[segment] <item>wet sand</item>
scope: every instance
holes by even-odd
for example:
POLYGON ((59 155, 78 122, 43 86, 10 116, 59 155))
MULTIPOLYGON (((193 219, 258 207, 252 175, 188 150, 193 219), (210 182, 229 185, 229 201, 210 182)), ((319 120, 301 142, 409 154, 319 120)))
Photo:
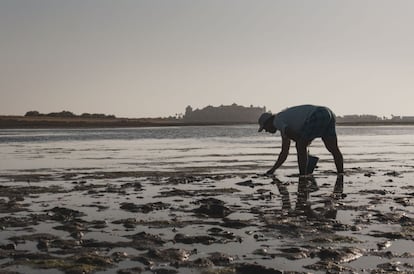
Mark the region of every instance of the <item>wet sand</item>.
POLYGON ((344 178, 328 170, 315 171, 315 177, 301 180, 292 174, 272 178, 248 173, 203 173, 192 170, 177 172, 109 172, 80 170, 64 172, 36 170, 20 174, 3 174, 0 178, 0 273, 257 273, 414 273, 414 201, 413 166, 387 170, 370 167, 347 169, 344 178))

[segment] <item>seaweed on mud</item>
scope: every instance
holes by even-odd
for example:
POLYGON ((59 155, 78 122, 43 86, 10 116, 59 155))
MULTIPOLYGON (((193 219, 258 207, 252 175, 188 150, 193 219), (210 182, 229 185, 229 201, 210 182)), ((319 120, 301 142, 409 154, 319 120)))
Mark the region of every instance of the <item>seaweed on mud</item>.
POLYGON ((121 189, 129 188, 133 188, 135 192, 136 191, 142 191, 144 189, 142 183, 138 181, 134 182, 131 182, 125 183, 120 186, 121 189))
MULTIPOLYGON (((204 269, 203 273, 230 273, 230 269, 226 267, 234 266, 235 257, 222 253, 218 252, 210 253, 208 257, 203 257, 192 260, 182 262, 178 262, 172 265, 178 267, 195 268, 204 269)), ((233 268, 232 271, 236 271, 233 268)))
POLYGON ((137 227, 138 226, 146 226, 152 228, 171 228, 174 230, 185 227, 189 225, 200 224, 204 223, 204 222, 197 220, 181 220, 177 218, 173 218, 165 220, 146 220, 134 218, 126 218, 128 219, 123 219, 114 221, 111 223, 116 224, 122 224, 127 230, 131 230, 137 227))
POLYGON ((178 196, 181 197, 203 197, 216 196, 224 194, 230 194, 240 192, 240 190, 233 188, 221 188, 207 189, 187 190, 176 189, 165 191, 160 191, 158 195, 154 196, 154 198, 161 198, 178 196))
POLYGON ((224 268, 220 268, 216 269, 217 268, 208 269, 203 271, 202 274, 250 274, 254 273, 267 274, 273 274, 292 273, 296 273, 294 272, 287 272, 281 271, 277 269, 272 268, 263 266, 258 264, 246 263, 238 263, 240 264, 236 264, 233 266, 224 268))
POLYGON ((234 233, 230 231, 224 230, 220 228, 217 228, 213 227, 208 230, 210 236, 218 237, 224 240, 241 242, 242 240, 242 238, 234 233))
POLYGON ((95 252, 91 252, 87 253, 82 253, 63 258, 50 255, 50 254, 41 253, 24 254, 14 257, 15 263, 16 264, 26 265, 34 268, 47 269, 59 269, 65 273, 72 274, 93 273, 100 270, 105 270, 114 266, 114 263, 110 257, 103 256, 95 252))
POLYGON ((291 247, 289 248, 283 248, 279 249, 282 253, 275 254, 272 256, 277 256, 284 257, 290 260, 298 260, 314 256, 315 248, 303 247, 291 247))
POLYGON ((413 200, 412 202, 412 197, 395 197, 394 200, 395 202, 404 206, 405 207, 414 205, 413 200))
POLYGON ((175 234, 174 241, 178 243, 189 244, 199 244, 210 245, 214 243, 220 243, 220 240, 214 237, 205 235, 193 236, 186 235, 181 233, 175 234))
POLYGON ((377 250, 372 250, 366 253, 369 254, 367 255, 383 258, 392 259, 399 258, 403 258, 414 259, 414 253, 405 252, 401 254, 389 251, 385 251, 381 249, 377 250))
POLYGON ((408 217, 404 216, 400 217, 396 223, 398 223, 402 226, 400 231, 396 231, 386 232, 376 230, 369 233, 369 235, 374 237, 385 238, 394 240, 397 239, 414 240, 414 220, 408 217))
POLYGON ((28 241, 37 242, 36 246, 38 250, 44 251, 48 251, 49 248, 54 248, 54 254, 71 254, 75 252, 81 248, 87 246, 82 246, 82 242, 78 240, 74 240, 62 239, 52 234, 42 233, 36 233, 32 234, 11 237, 9 240, 17 244, 22 244, 28 241))
POLYGON ((125 219, 122 219, 111 222, 114 224, 122 224, 125 228, 130 229, 132 229, 136 227, 141 222, 136 218, 129 218, 125 219))
POLYGON ((6 201, 4 199, 0 199, 0 213, 14 213, 18 212, 25 211, 28 209, 26 208, 30 206, 29 204, 23 204, 13 199, 6 201))
POLYGON ((57 226, 53 227, 55 230, 59 230, 66 231, 72 234, 72 233, 83 232, 88 231, 88 229, 82 221, 81 223, 78 219, 77 221, 66 222, 62 225, 57 226))
POLYGON ((173 248, 170 248, 166 249, 149 249, 145 255, 147 257, 153 260, 164 262, 181 262, 188 261, 190 256, 196 252, 194 251, 190 251, 182 249, 173 248))
POLYGON ((111 207, 104 205, 103 205, 99 202, 96 203, 84 205, 82 205, 82 207, 89 208, 97 208, 97 210, 98 212, 107 210, 111 207))
POLYGON ((304 268, 316 271, 323 271, 326 273, 356 273, 356 272, 353 268, 346 266, 343 265, 339 263, 331 261, 319 261, 319 262, 309 265, 305 265, 304 268))
POLYGON ((359 192, 362 194, 375 194, 384 196, 386 195, 395 194, 395 192, 383 189, 368 189, 364 190, 360 190, 359 192))
POLYGON ((165 244, 167 242, 160 237, 160 236, 144 232, 140 232, 133 235, 126 236, 127 238, 131 238, 132 239, 132 243, 131 247, 133 247, 136 249, 141 250, 145 250, 150 248, 159 247, 165 244))
POLYGON ((178 262, 172 264, 172 266, 179 268, 179 267, 194 268, 204 268, 202 269, 210 268, 214 267, 214 264, 210 259, 206 258, 199 258, 192 261, 178 262))
POLYGON ((82 212, 75 210, 67 208, 61 207, 55 207, 47 211, 49 215, 50 214, 52 220, 54 220, 60 222, 66 222, 75 221, 77 218, 86 216, 86 214, 82 212))
POLYGON ((353 244, 357 243, 361 243, 363 242, 354 237, 350 236, 344 236, 333 234, 329 235, 321 235, 321 237, 316 237, 311 239, 309 242, 314 243, 322 244, 339 243, 353 243, 353 244))
MULTIPOLYGON (((42 174, 38 173, 33 173, 31 174, 6 174, 2 175, 2 177, 14 182, 24 182, 29 183, 34 182, 49 181, 55 179, 57 179, 50 173, 46 173, 42 174)), ((0 192, 1 194, 1 190, 0 192)))
POLYGON ((300 232, 303 228, 301 222, 295 218, 292 218, 284 216, 265 216, 264 215, 263 220, 267 228, 274 229, 276 229, 285 235, 289 235, 293 237, 297 237, 301 234, 300 232))
POLYGON ((8 239, 10 240, 10 241, 21 244, 21 243, 25 243, 27 241, 38 241, 36 242, 43 241, 51 241, 59 239, 60 238, 56 236, 51 234, 43 233, 37 233, 35 234, 26 235, 14 236, 8 239))
POLYGON ((172 189, 174 190, 164 191, 160 191, 158 195, 154 196, 154 198, 161 198, 178 196, 179 197, 192 197, 194 196, 194 192, 193 191, 178 189, 172 189))
POLYGON ((400 172, 394 171, 390 171, 388 172, 387 172, 383 175, 385 176, 400 177, 402 177, 402 174, 400 172))
POLYGON ((233 264, 236 259, 238 259, 238 258, 224 253, 218 252, 214 252, 209 254, 208 259, 213 262, 215 266, 227 266, 233 264))
POLYGON ((196 182, 200 182, 204 180, 202 177, 196 176, 182 176, 178 177, 172 176, 174 177, 169 177, 166 179, 166 183, 167 183, 170 185, 189 184, 196 182))
POLYGON ((410 235, 407 235, 404 233, 400 231, 401 232, 386 232, 378 231, 374 231, 368 235, 380 238, 386 238, 394 240, 397 239, 407 239, 411 240, 411 237, 407 237, 410 235))
MULTIPOLYGON (((95 251, 99 250, 105 252, 109 251, 109 250, 118 248, 122 249, 129 248, 134 248, 138 250, 144 250, 146 249, 142 246, 143 247, 138 247, 136 243, 134 241, 130 241, 124 242, 125 241, 116 242, 100 241, 92 239, 87 239, 80 241, 80 246, 81 250, 90 251, 95 251)), ((147 246, 151 245, 149 243, 147 246)))
POLYGON ((226 268, 210 269, 206 269, 202 271, 202 274, 236 274, 236 269, 234 268, 232 268, 228 267, 230 268, 226 268))
POLYGON ((49 186, 47 187, 41 186, 37 186, 29 184, 30 185, 24 186, 20 185, 6 186, 0 185, 0 196, 3 197, 7 197, 11 200, 22 199, 26 196, 38 194, 55 193, 66 193, 67 191, 60 186, 54 185, 49 186))
POLYGON ((399 223, 401 218, 403 218, 404 214, 399 212, 388 212, 375 211, 372 215, 372 219, 377 221, 381 223, 392 224, 397 224, 399 223))
POLYGON ((319 258, 323 261, 332 261, 338 263, 346 263, 357 259, 362 256, 363 256, 363 251, 357 248, 353 247, 345 247, 337 249, 331 248, 322 248, 317 254, 319 258))
MULTIPOLYGON (((310 234, 314 235, 314 237, 321 233, 322 237, 326 237, 325 234, 332 234, 336 231, 343 231, 352 230, 350 225, 343 224, 329 218, 326 218, 322 215, 314 215, 308 216, 304 212, 305 216, 295 213, 289 213, 285 214, 270 216, 262 216, 262 219, 266 225, 267 228, 271 228, 276 229, 285 235, 291 235, 292 237, 296 237, 303 234, 310 234), (315 234, 315 230, 319 233, 315 234)), ((328 238, 324 238, 325 240, 328 238)))
POLYGON ((9 227, 30 227, 38 224, 40 220, 33 215, 31 216, 24 216, 20 217, 14 216, 9 216, 1 217, 0 220, 0 230, 3 230, 9 227))
POLYGON ((372 272, 373 273, 396 273, 409 274, 413 273, 414 266, 411 264, 407 263, 403 263, 396 261, 398 262, 390 262, 384 263, 377 265, 377 270, 372 272), (411 269, 409 270, 404 270, 404 268, 407 269, 411 269))
POLYGON ((157 202, 144 204, 136 204, 128 202, 124 202, 123 204, 122 202, 120 208, 127 211, 137 213, 137 212, 144 213, 148 213, 157 210, 163 210, 168 209, 172 206, 170 204, 161 202, 157 202))

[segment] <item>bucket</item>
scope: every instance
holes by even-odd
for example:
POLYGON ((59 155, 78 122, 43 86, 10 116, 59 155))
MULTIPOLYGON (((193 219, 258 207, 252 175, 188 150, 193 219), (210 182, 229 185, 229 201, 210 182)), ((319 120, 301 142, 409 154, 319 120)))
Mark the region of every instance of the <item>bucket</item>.
POLYGON ((308 155, 307 168, 307 174, 312 174, 316 166, 319 159, 318 157, 310 155, 308 155))

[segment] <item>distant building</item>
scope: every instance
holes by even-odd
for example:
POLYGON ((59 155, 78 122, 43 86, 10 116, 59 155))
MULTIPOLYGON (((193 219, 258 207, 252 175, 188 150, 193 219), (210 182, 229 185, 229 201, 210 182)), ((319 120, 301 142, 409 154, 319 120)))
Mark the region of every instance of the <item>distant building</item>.
POLYGON ((192 106, 187 106, 183 120, 186 122, 192 122, 215 123, 256 123, 259 117, 262 113, 266 112, 266 107, 255 107, 251 105, 250 107, 246 107, 235 104, 230 105, 222 105, 218 107, 208 106, 202 109, 197 109, 193 110, 192 106))

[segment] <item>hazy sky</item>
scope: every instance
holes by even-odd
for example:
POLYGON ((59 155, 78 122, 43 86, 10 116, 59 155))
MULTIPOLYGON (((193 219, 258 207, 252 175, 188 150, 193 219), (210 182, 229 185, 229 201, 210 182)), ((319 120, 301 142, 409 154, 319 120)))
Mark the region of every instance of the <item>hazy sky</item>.
POLYGON ((266 106, 274 112, 293 105, 308 103, 330 106, 337 114, 414 115, 414 1, 384 0, 284 0, 162 0, 0 0, 0 114, 23 114, 31 109, 45 113, 66 110, 80 114, 84 112, 113 114, 120 117, 148 117, 167 116, 184 112, 187 105, 200 108, 210 105, 233 104, 266 106))

